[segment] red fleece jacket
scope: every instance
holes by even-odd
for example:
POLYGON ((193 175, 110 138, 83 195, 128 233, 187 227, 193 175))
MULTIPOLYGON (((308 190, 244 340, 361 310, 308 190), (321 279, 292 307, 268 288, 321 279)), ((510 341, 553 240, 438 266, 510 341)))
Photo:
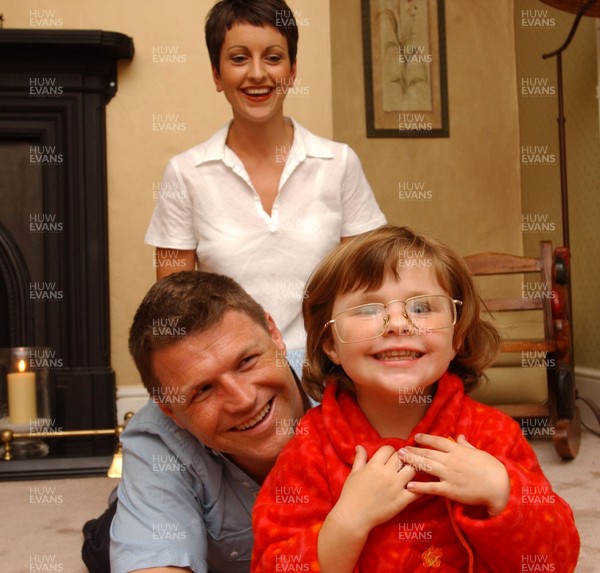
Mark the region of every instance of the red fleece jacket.
MULTIPOLYGON (((567 573, 574 570, 579 552, 579 538, 569 506, 556 494, 542 472, 536 457, 517 423, 499 411, 476 402, 464 394, 463 384, 458 377, 446 373, 438 383, 434 398, 426 414, 407 439, 381 438, 365 417, 352 394, 338 389, 336 383, 328 383, 322 405, 309 411, 297 427, 295 436, 284 449, 260 491, 253 510, 254 548, 251 572, 318 572, 317 539, 321 525, 338 499, 353 462, 357 443, 366 447, 369 459, 382 445, 389 444, 398 449, 406 445, 415 445, 414 435, 419 432, 454 438, 461 434, 476 448, 489 452, 504 464, 510 477, 510 500, 504 512, 490 519, 485 509, 453 502, 438 496, 422 496, 389 521, 371 530, 354 572, 366 573, 410 573, 431 570, 442 572, 512 573, 526 571, 549 571, 567 573)), ((430 480, 431 476, 419 474, 423 479, 430 480)))

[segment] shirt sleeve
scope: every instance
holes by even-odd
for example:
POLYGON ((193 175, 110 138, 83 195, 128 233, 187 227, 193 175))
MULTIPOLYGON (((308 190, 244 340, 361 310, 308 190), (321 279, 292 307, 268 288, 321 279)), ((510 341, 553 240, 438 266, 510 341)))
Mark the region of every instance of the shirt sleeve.
POLYGON ((320 572, 317 556, 317 542, 320 529, 333 504, 325 473, 325 465, 317 430, 311 422, 313 412, 309 412, 302 420, 296 431, 296 435, 284 448, 258 495, 253 512, 254 544, 251 573, 272 573, 276 571, 320 572))
POLYGON ((379 207, 364 173, 358 155, 347 145, 346 167, 342 184, 342 206, 343 212, 341 237, 348 237, 363 233, 386 224, 386 219, 379 207))
MULTIPOLYGON (((481 449, 488 451, 503 463, 507 470, 510 482, 510 498, 507 506, 501 514, 491 519, 483 509, 456 504, 453 508, 454 518, 479 557, 485 561, 490 571, 501 573, 508 571, 531 571, 536 570, 570 572, 574 571, 579 553, 580 541, 571 510, 567 503, 556 494, 540 468, 536 455, 522 434, 519 424, 507 418, 502 424, 502 431, 493 432, 497 435, 493 445, 471 443, 481 449), (500 541, 505 550, 498 551, 500 541)), ((493 417, 487 420, 488 431, 493 425, 493 417)))
POLYGON ((159 436, 137 427, 133 432, 125 432, 122 438, 124 450, 123 476, 118 491, 118 508, 112 523, 110 553, 112 573, 125 573, 143 568, 169 566, 188 567, 196 573, 206 573, 207 533, 203 517, 200 513, 199 492, 194 490, 188 468, 181 464, 159 436))
POLYGON ((195 250, 197 246, 197 240, 193 227, 193 209, 190 191, 187 187, 179 169, 177 158, 173 158, 169 162, 165 170, 159 189, 154 191, 157 201, 145 238, 146 243, 157 247, 186 250, 195 250))

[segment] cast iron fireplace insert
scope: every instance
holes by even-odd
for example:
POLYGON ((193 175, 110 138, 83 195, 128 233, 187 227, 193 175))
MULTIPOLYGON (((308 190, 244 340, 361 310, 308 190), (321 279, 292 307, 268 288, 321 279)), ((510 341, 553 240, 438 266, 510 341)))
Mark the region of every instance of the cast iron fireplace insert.
MULTIPOLYGON (((105 107, 117 92, 117 61, 133 59, 133 39, 120 33, 90 30, 36 29, 0 29, 0 347, 32 346, 48 348, 51 361, 49 391, 51 424, 66 430, 114 428, 116 424, 115 377, 110 360, 105 107)), ((104 474, 114 450, 114 437, 49 439, 50 452, 46 458, 0 462, 0 480, 104 474)), ((4 375, 0 387, 0 417, 6 414, 6 383, 4 375)))

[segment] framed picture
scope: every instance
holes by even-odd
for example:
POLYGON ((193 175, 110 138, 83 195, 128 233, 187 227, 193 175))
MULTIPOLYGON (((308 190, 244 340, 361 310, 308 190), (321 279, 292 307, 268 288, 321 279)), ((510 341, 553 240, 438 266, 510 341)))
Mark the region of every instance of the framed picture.
POLYGON ((367 137, 449 137, 445 39, 444 0, 362 0, 362 10, 367 126, 367 137))

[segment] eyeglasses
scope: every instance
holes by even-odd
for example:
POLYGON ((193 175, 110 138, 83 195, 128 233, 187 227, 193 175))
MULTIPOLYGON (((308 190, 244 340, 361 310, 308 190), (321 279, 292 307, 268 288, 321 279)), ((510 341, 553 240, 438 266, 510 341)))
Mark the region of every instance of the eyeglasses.
POLYGON ((462 305, 462 301, 457 300, 445 295, 424 295, 412 297, 404 301, 400 300, 392 300, 385 304, 377 303, 364 304, 344 310, 337 314, 323 326, 323 332, 329 325, 333 325, 339 341, 345 344, 359 342, 376 338, 383 335, 386 331, 391 319, 388 307, 393 304, 398 303, 404 304, 404 310, 402 314, 410 326, 417 330, 417 335, 454 326, 457 319, 457 305, 462 305))

